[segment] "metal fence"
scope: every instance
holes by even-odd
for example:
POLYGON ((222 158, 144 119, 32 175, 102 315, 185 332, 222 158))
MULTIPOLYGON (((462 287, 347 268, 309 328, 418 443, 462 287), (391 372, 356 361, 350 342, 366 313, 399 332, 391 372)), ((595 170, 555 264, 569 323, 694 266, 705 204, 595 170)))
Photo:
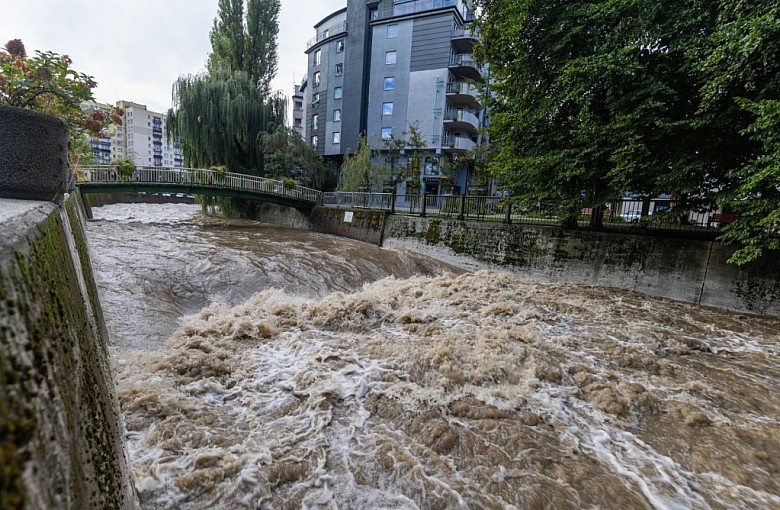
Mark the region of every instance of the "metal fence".
MULTIPOLYGON (((335 192, 323 194, 322 205, 330 207, 343 207, 385 210, 395 214, 407 214, 459 220, 558 226, 563 223, 553 204, 542 202, 529 206, 518 206, 505 197, 456 195, 411 195, 384 193, 357 193, 335 192)), ((735 215, 713 210, 709 211, 675 213, 673 205, 667 200, 644 201, 625 197, 607 205, 602 212, 602 227, 629 230, 640 229, 717 230, 736 219, 735 215)), ((575 219, 579 226, 586 227, 591 223, 592 209, 583 207, 575 219)))
POLYGON ((84 167, 77 174, 77 182, 84 183, 107 184, 111 183, 124 184, 166 184, 188 186, 194 188, 200 187, 228 189, 258 193, 284 196, 312 203, 320 203, 322 192, 313 189, 300 186, 289 186, 283 181, 236 173, 227 172, 221 173, 218 170, 144 166, 138 167, 130 174, 124 174, 117 166, 108 165, 84 167))

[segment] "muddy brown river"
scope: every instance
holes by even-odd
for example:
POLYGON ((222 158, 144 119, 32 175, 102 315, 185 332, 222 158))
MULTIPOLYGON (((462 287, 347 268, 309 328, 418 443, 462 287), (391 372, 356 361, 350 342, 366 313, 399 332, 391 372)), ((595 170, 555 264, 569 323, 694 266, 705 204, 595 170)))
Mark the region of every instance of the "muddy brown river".
POLYGON ((124 415, 134 479, 143 508, 470 509, 683 509, 780 508, 780 320, 695 306, 610 288, 536 283, 515 274, 492 271, 466 273, 414 254, 381 249, 349 240, 265 224, 201 217, 194 205, 117 205, 98 208, 88 230, 109 328, 119 396, 124 415))

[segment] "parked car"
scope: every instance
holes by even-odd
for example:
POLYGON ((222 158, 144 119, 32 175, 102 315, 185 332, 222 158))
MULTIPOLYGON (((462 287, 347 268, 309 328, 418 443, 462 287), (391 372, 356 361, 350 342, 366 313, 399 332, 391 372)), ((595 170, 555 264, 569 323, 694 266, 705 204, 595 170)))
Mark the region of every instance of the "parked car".
POLYGON ((623 220, 628 223, 636 223, 640 221, 642 217, 641 211, 631 211, 623 213, 620 215, 623 220))

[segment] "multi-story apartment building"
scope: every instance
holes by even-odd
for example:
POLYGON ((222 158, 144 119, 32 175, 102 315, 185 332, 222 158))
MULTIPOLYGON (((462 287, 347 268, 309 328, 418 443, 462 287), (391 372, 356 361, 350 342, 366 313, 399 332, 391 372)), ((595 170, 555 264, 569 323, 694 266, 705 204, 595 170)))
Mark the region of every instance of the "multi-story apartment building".
POLYGON ((183 156, 180 148, 175 144, 168 141, 165 132, 165 115, 148 110, 145 105, 123 100, 117 102, 116 106, 124 110, 123 125, 116 129, 115 142, 117 159, 130 159, 138 166, 152 166, 181 167, 183 163, 183 156))
POLYGON ((295 131, 305 138, 304 123, 304 96, 301 90, 301 85, 296 84, 294 87, 292 99, 292 126, 295 131))
MULTIPOLYGON (((124 109, 123 122, 122 126, 114 125, 107 131, 107 137, 94 137, 90 139, 94 162, 98 164, 105 164, 126 159, 131 160, 138 166, 154 166, 177 167, 183 166, 183 157, 181 149, 177 144, 168 142, 165 132, 165 115, 148 110, 145 105, 123 100, 116 103, 116 107, 124 109)), ((112 106, 95 102, 94 108, 105 111, 110 110, 112 106)))
MULTIPOLYGON (((306 110, 306 138, 322 156, 340 162, 344 154, 357 150, 360 133, 365 133, 372 149, 382 150, 385 139, 401 136, 413 124, 420 133, 426 145, 426 158, 420 178, 427 191, 434 193, 440 190, 437 160, 463 154, 478 143, 477 129, 483 121, 484 115, 478 92, 481 74, 472 57, 472 49, 476 34, 469 28, 474 14, 462 0, 347 0, 347 7, 333 13, 315 25, 316 35, 307 45, 308 79, 303 86, 306 110)), ((462 190, 467 177, 462 171, 457 181, 462 190)))

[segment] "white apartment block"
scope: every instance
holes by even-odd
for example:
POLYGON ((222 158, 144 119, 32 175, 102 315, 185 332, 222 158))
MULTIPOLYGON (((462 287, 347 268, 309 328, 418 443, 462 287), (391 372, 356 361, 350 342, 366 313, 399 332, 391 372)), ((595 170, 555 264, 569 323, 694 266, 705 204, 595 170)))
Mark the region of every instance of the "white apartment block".
MULTIPOLYGON (((112 126, 108 134, 111 138, 91 138, 91 145, 95 163, 102 164, 108 164, 115 161, 130 160, 139 166, 183 167, 183 157, 181 148, 167 139, 165 126, 166 122, 165 114, 148 110, 145 105, 124 100, 116 102, 116 107, 124 110, 122 126, 112 126)), ((94 108, 106 110, 110 109, 109 105, 96 103, 94 108)))

